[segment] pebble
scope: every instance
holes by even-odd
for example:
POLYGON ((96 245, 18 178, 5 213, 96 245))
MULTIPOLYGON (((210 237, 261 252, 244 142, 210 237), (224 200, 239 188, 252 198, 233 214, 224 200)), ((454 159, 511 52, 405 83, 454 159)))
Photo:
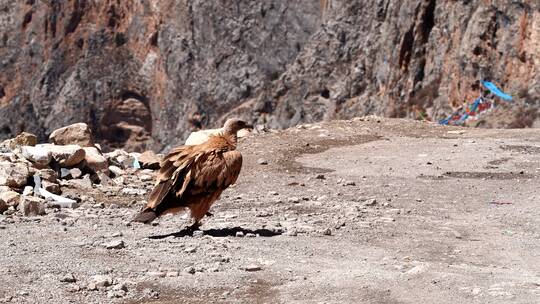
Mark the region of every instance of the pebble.
POLYGON ((149 175, 141 175, 139 178, 140 180, 144 182, 153 180, 153 177, 149 175))
POLYGON ((248 233, 244 236, 249 237, 255 237, 257 236, 253 233, 248 233))
POLYGON ((235 235, 237 237, 244 237, 244 233, 241 231, 237 231, 235 235))
POLYGON ((143 291, 144 296, 150 298, 159 298, 159 292, 156 291, 150 288, 145 288, 143 291))
POLYGON ((107 249, 120 249, 125 248, 125 244, 123 240, 114 240, 112 241, 107 243, 101 244, 107 249))
POLYGON ((179 276, 179 272, 177 271, 170 271, 166 273, 166 277, 177 277, 179 276))
POLYGON ((151 272, 147 272, 147 276, 154 277, 161 277, 159 278, 165 277, 166 273, 165 272, 155 271, 149 271, 151 272))
POLYGON ((363 206, 376 206, 377 204, 377 200, 375 199, 369 199, 365 201, 364 200, 363 206))
POLYGON ((190 266, 188 268, 187 266, 184 270, 184 272, 191 274, 194 274, 196 271, 194 267, 190 266))
POLYGON ((195 253, 197 249, 195 248, 197 247, 189 247, 184 250, 186 253, 195 253))
POLYGON ((329 228, 328 228, 322 231, 322 233, 323 235, 330 236, 332 235, 332 230, 329 228))
POLYGON ((325 176, 326 175, 320 174, 318 175, 314 178, 322 180, 326 179, 325 176))
POLYGON ((110 298, 124 298, 122 297, 126 296, 126 292, 123 290, 112 290, 107 292, 107 297, 110 298))
POLYGON ((301 200, 297 197, 290 197, 288 200, 289 203, 298 204, 300 201, 301 200))
POLYGON ((90 290, 94 290, 100 287, 106 287, 111 286, 113 282, 113 278, 109 276, 105 275, 95 275, 91 277, 91 281, 88 285, 88 289, 90 290))
POLYGON ((262 270, 261 266, 254 264, 249 264, 244 266, 243 265, 242 270, 243 270, 251 272, 258 271, 262 270))
POLYGON ((267 165, 268 163, 268 161, 267 160, 263 158, 259 158, 257 161, 258 164, 261 165, 267 165))
POLYGON ((73 274, 70 273, 65 275, 60 279, 60 282, 71 283, 73 283, 77 281, 73 274))

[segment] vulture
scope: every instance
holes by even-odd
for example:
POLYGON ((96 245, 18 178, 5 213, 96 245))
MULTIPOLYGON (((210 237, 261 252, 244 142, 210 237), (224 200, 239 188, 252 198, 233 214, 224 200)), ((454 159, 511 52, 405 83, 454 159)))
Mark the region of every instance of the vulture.
POLYGON ((211 135, 207 141, 197 145, 184 145, 171 150, 160 163, 160 168, 155 186, 150 194, 147 205, 134 217, 133 222, 149 223, 161 215, 189 210, 194 222, 191 228, 198 229, 201 220, 208 212, 213 203, 217 200, 225 189, 236 182, 242 166, 242 154, 236 150, 238 131, 249 126, 243 121, 235 118, 226 121, 224 125, 222 134, 211 135))

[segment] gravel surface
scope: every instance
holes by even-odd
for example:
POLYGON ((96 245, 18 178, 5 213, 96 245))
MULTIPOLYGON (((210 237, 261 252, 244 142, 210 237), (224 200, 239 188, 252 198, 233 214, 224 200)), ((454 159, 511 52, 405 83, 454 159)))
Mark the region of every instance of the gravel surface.
POLYGON ((535 129, 512 130, 491 130, 451 128, 413 121, 369 117, 362 119, 300 126, 292 129, 250 136, 242 140, 239 148, 244 156, 244 167, 237 184, 226 191, 211 210, 214 216, 205 218, 201 230, 190 236, 184 228, 191 223, 180 215, 163 217, 153 225, 130 223, 132 217, 144 203, 152 184, 150 170, 125 177, 125 187, 95 186, 91 189, 71 188, 70 193, 83 199, 78 208, 46 209, 47 215, 26 217, 18 213, 0 216, 0 303, 382 303, 537 303, 540 298, 540 193, 538 189, 540 174, 540 133, 535 129))

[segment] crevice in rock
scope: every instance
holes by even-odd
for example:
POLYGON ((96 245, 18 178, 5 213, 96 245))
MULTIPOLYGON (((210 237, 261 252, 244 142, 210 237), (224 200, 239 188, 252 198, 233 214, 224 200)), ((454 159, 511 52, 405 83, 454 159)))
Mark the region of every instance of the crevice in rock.
POLYGON ((408 65, 410 61, 412 55, 414 42, 414 24, 413 24, 403 37, 400 47, 398 61, 399 65, 401 69, 405 69, 405 72, 408 68, 408 65))
POLYGON ((420 43, 424 44, 428 42, 431 31, 435 24, 435 16, 436 0, 429 0, 428 4, 422 14, 421 18, 421 22, 419 26, 420 32, 420 43))
POLYGON ((84 0, 76 0, 74 4, 73 12, 71 13, 70 17, 65 26, 64 32, 66 36, 67 35, 74 32, 77 28, 82 19, 86 5, 86 1, 84 0))
POLYGON ((24 15, 22 24, 22 28, 25 29, 32 20, 32 16, 33 14, 32 10, 30 10, 24 15))

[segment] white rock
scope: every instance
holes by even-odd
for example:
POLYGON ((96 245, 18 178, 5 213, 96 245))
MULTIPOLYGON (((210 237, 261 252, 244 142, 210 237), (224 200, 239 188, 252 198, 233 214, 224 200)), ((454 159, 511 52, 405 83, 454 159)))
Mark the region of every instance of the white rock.
POLYGON ((21 152, 24 158, 34 163, 36 163, 44 166, 49 164, 52 158, 52 154, 49 150, 42 147, 30 146, 22 146, 21 148, 21 152))
POLYGON ((30 172, 27 165, 28 164, 20 163, 0 162, 0 186, 6 186, 14 188, 21 188, 25 186, 27 182, 28 177, 30 176, 30 172))
POLYGON ((86 123, 77 123, 64 127, 60 128, 52 132, 49 138, 51 142, 60 145, 78 145, 84 147, 93 146, 94 142, 93 138, 92 133, 89 127, 86 123))
POLYGON ((77 145, 59 145, 45 144, 41 144, 36 146, 36 148, 42 148, 48 150, 51 154, 53 159, 58 162, 60 166, 65 167, 75 166, 85 159, 85 150, 77 145))
POLYGON ((92 170, 92 171, 97 173, 98 172, 108 173, 109 168, 109 164, 106 157, 95 147, 84 147, 85 155, 86 166, 92 170))

